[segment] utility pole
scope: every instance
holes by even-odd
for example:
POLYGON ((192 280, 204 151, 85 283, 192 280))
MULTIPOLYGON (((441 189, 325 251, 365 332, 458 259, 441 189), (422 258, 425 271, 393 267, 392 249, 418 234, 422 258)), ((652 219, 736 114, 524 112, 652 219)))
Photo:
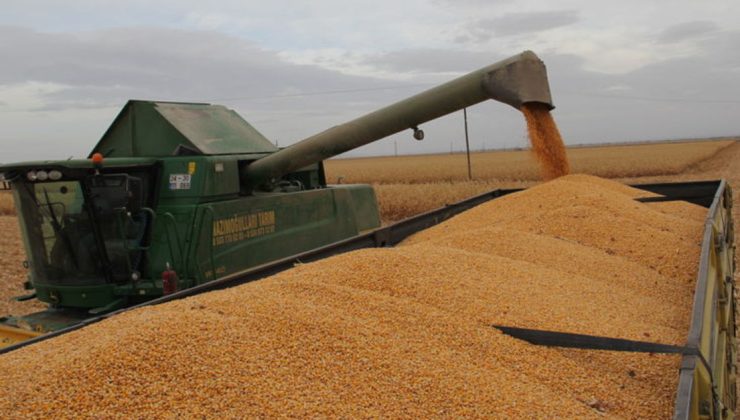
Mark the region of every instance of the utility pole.
POLYGON ((463 108, 464 120, 465 138, 466 146, 467 162, 468 172, 468 176, 469 180, 472 180, 472 172, 470 156, 469 138, 468 134, 468 130, 467 113, 466 108, 463 108))

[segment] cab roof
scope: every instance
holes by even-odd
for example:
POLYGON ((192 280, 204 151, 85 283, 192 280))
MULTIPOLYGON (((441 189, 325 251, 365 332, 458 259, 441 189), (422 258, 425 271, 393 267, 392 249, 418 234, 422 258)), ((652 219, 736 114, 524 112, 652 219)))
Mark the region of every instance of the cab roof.
POLYGON ((201 103, 157 102, 153 101, 129 100, 89 155, 100 153, 107 157, 151 157, 267 153, 275 152, 279 149, 234 111, 223 106, 201 103))

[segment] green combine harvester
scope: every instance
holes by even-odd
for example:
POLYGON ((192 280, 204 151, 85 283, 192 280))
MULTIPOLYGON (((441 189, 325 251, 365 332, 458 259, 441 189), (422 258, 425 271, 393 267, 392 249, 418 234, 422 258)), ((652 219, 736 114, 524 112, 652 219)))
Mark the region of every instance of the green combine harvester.
MULTIPOLYGON (((257 280, 302 263, 361 248, 392 246, 414 233, 434 225, 476 205, 517 190, 497 190, 381 228, 375 195, 369 185, 327 185, 322 160, 409 129, 417 141, 425 136, 419 125, 492 98, 518 109, 525 103, 538 103, 553 107, 544 63, 533 53, 527 51, 280 149, 232 110, 215 104, 129 101, 85 160, 27 162, 0 166, 1 180, 11 184, 27 258, 28 278, 24 286, 30 293, 17 299, 43 301, 49 308, 36 313, 0 318, 0 355, 66 333, 141 306, 152 305, 257 280)), ((502 327, 503 332, 538 345, 608 350, 680 353, 681 359, 674 417, 678 419, 732 419, 737 401, 735 397, 734 253, 731 192, 725 181, 701 182, 636 186, 660 195, 647 201, 688 201, 708 208, 690 331, 685 346, 670 346, 625 340, 502 327)))
POLYGON ((55 331, 89 318, 228 276, 270 262, 345 239, 379 227, 380 223, 375 194, 369 185, 327 185, 322 160, 410 128, 417 139, 423 138, 420 124, 491 98, 517 107, 526 102, 551 103, 544 64, 531 52, 525 52, 324 132, 281 150, 232 110, 220 105, 140 101, 129 101, 85 160, 23 162, 0 167, 6 181, 11 183, 19 217, 29 272, 26 288, 32 293, 19 299, 37 299, 49 304, 49 309, 38 313, 5 319, 5 327, 37 332, 55 331))

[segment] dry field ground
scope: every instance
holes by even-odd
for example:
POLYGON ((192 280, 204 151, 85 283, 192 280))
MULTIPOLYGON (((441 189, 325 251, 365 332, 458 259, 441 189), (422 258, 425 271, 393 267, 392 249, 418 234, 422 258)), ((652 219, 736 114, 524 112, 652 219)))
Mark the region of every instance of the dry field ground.
MULTIPOLYGON (((630 145, 618 145, 568 148, 567 153, 573 173, 585 173, 607 178, 675 174, 702 160, 710 157, 737 140, 733 138, 726 139, 630 145)), ((393 184, 406 183, 412 184, 442 182, 467 181, 467 168, 465 153, 343 159, 331 159, 326 162, 327 181, 334 183, 341 177, 343 183, 393 184)), ((539 168, 530 151, 526 150, 475 152, 471 154, 471 165, 474 179, 481 180, 513 182, 520 181, 534 181, 540 178, 539 168)))
POLYGON ((15 209, 14 204, 12 199, 12 195, 10 191, 0 191, 0 216, 15 215, 15 209))
MULTIPOLYGON (((327 180, 331 183, 368 183, 374 186, 378 199, 383 221, 389 223, 497 188, 521 188, 537 183, 540 177, 537 163, 528 150, 473 153, 471 157, 473 180, 468 180, 465 154, 453 154, 347 159, 333 159, 326 162, 327 180)), ((708 141, 697 141, 570 148, 567 152, 573 173, 585 173, 607 178, 624 179, 653 176, 671 176, 696 172, 696 165, 720 154, 735 143, 735 137, 708 141)))

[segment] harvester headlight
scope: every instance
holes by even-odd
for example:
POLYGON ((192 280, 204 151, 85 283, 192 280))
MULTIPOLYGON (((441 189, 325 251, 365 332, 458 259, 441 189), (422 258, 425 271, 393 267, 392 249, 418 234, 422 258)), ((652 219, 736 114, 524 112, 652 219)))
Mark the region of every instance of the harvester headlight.
POLYGON ((48 178, 53 181, 57 181, 61 179, 62 178, 62 174, 60 171, 56 170, 50 170, 48 174, 48 178))
POLYGON ((37 175, 35 171, 29 171, 27 174, 27 179, 30 181, 36 181, 37 179, 37 175))
POLYGON ((36 171, 36 179, 40 181, 46 181, 48 178, 48 174, 46 171, 40 170, 38 171, 36 171))

